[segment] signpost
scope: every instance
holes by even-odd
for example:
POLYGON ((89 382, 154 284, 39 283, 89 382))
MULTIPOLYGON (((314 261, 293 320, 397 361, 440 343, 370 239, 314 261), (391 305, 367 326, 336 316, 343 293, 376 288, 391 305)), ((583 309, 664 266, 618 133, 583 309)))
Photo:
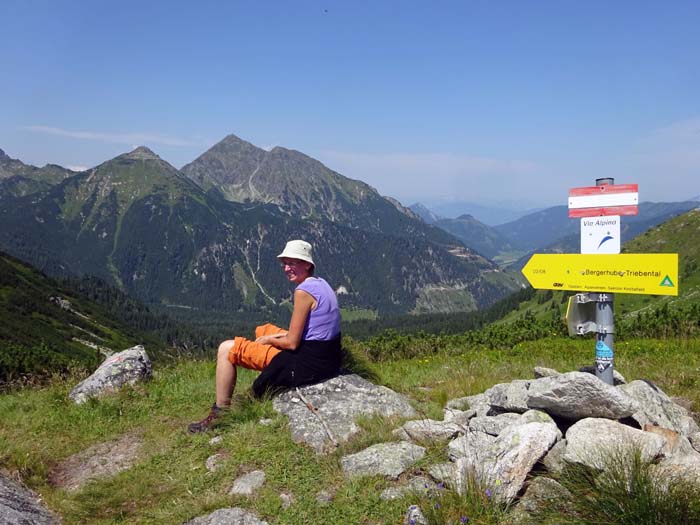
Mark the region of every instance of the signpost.
POLYGON ((569 218, 581 218, 581 254, 534 254, 521 271, 533 287, 539 289, 570 290, 582 291, 570 299, 566 317, 570 334, 583 334, 596 331, 596 376, 607 383, 613 385, 613 340, 614 328, 613 307, 614 293, 624 293, 666 295, 678 295, 678 254, 620 254, 620 216, 638 214, 638 184, 614 185, 614 178, 596 179, 596 186, 576 188, 569 190, 569 218))
POLYGON ((535 289, 544 289, 616 293, 623 293, 665 295, 678 295, 678 254, 534 254, 521 271, 535 289))

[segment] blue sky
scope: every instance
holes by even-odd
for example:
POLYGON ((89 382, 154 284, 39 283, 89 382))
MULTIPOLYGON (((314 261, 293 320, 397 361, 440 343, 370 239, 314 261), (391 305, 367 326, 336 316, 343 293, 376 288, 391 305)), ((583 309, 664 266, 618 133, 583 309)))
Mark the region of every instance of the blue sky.
POLYGON ((507 202, 520 207, 565 204, 569 187, 593 185, 596 177, 614 177, 617 183, 639 182, 641 200, 680 200, 700 193, 700 2, 574 1, 345 2, 323 1, 137 2, 4 0, 0 5, 0 147, 11 156, 35 165, 94 166, 142 143, 179 168, 231 132, 265 149, 278 145, 302 151, 347 176, 360 179, 404 203, 460 200, 484 203, 507 202))

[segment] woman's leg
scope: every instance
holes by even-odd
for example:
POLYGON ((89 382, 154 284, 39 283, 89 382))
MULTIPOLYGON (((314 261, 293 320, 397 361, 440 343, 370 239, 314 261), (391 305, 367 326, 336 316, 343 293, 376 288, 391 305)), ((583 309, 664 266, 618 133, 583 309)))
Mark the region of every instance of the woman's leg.
POLYGON ((234 340, 228 340, 221 343, 218 349, 216 371, 216 405, 221 408, 230 406, 232 394, 236 384, 237 372, 236 366, 229 361, 229 355, 234 346, 234 340))
MULTIPOLYGON (((236 384, 238 366, 260 371, 264 369, 269 363, 281 350, 269 345, 265 345, 240 337, 222 342, 219 346, 217 353, 216 376, 216 402, 212 407, 209 415, 201 421, 190 424, 188 428, 191 433, 207 431, 221 415, 221 409, 230 407, 232 395, 236 384)), ((256 337, 273 333, 277 333, 284 330, 269 324, 256 328, 256 337)))

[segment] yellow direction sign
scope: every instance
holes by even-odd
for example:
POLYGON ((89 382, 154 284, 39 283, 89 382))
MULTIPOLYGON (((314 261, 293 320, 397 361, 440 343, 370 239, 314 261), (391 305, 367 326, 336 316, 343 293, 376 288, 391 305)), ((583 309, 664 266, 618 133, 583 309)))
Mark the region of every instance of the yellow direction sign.
POLYGON ((678 254, 534 254, 521 271, 535 289, 545 289, 657 295, 678 295, 678 254))

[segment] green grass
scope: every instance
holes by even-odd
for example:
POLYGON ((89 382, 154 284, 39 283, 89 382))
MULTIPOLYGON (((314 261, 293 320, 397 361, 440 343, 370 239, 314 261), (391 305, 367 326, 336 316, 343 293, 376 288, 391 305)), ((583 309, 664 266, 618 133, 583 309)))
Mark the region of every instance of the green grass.
MULTIPOLYGON (((214 366, 211 362, 184 361, 156 368, 151 382, 121 391, 118 395, 76 406, 66 396, 78 378, 56 379, 41 388, 25 388, 0 396, 0 468, 20 475, 66 523, 178 524, 221 507, 243 506, 273 524, 400 524, 409 505, 422 502, 417 495, 386 503, 378 498, 381 491, 395 483, 380 477, 344 480, 339 462, 340 457, 378 442, 393 440, 390 431, 401 423, 377 417, 360 420, 361 433, 329 456, 317 456, 311 449, 291 442, 286 419, 273 411, 271 401, 245 400, 213 434, 190 436, 184 431, 188 422, 203 417, 212 401, 214 366), (144 438, 142 457, 134 467, 108 480, 94 481, 78 492, 70 493, 52 487, 48 481, 51 469, 64 459, 95 444, 109 441, 132 431, 144 438), (264 470, 268 479, 256 498, 236 498, 226 495, 237 475, 256 469, 264 470), (222 467, 214 473, 206 472, 205 460, 216 452, 227 455, 222 467), (315 498, 322 488, 335 494, 332 502, 324 507, 315 498), (290 508, 284 509, 278 494, 290 492, 296 500, 290 508), (223 437, 222 443, 210 446, 209 439, 217 433, 223 437), (260 418, 272 418, 271 426, 259 425, 260 418)), ((505 350, 463 349, 459 352, 439 352, 407 359, 366 364, 380 382, 410 397, 420 414, 441 420, 443 406, 448 399, 481 392, 494 384, 520 378, 531 378, 533 366, 542 365, 568 371, 594 361, 594 346, 591 340, 553 338, 519 343, 505 350)), ((616 366, 628 379, 649 378, 670 395, 683 396, 700 408, 700 339, 646 340, 627 340, 616 345, 616 366)), ((441 497, 441 513, 430 514, 431 523, 453 523, 468 512, 470 523, 493 524, 505 519, 508 510, 497 507, 477 493, 462 497, 445 491, 441 497)), ((446 461, 444 447, 430 446, 426 457, 408 473, 423 474, 431 463, 446 461)), ((242 370, 239 386, 244 390, 251 384, 255 374, 242 370)))
POLYGON ((376 310, 364 309, 355 309, 341 308, 341 318, 343 322, 350 322, 360 320, 376 320, 378 315, 376 310))

